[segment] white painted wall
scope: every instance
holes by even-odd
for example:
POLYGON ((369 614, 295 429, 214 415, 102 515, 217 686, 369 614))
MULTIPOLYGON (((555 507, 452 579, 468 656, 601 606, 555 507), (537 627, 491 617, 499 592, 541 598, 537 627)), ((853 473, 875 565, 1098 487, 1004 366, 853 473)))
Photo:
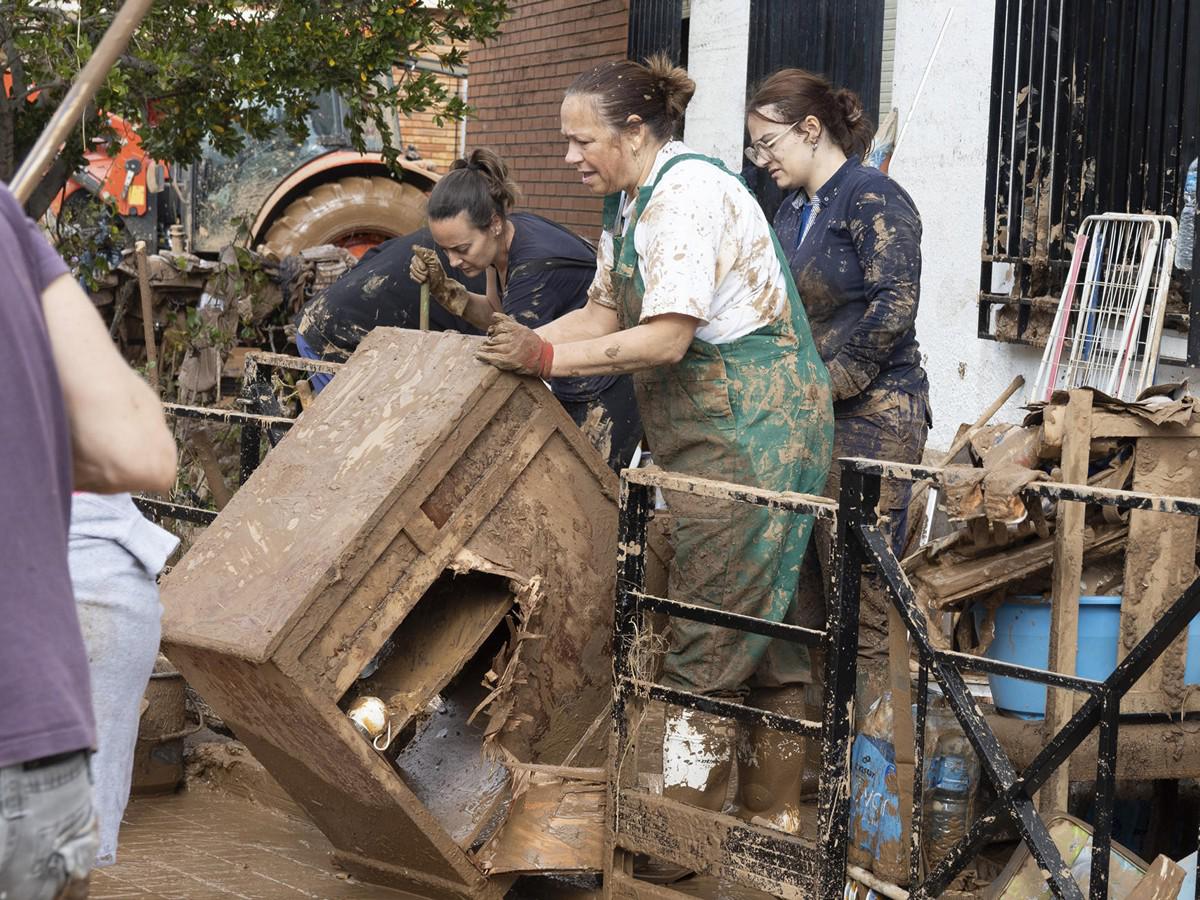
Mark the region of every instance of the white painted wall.
MULTIPOLYGON (((904 129, 917 90, 948 11, 954 10, 923 91, 889 172, 913 197, 923 221, 923 273, 917 336, 926 359, 935 426, 929 437, 929 447, 947 449, 959 424, 974 421, 1019 373, 1031 384, 1041 357, 1036 349, 982 340, 977 337, 977 301, 982 239, 994 7, 992 0, 898 0, 892 104, 900 110, 900 129, 904 129)), ((1019 421, 1026 388, 998 414, 996 421, 1019 421)))
POLYGON ((687 109, 684 140, 693 150, 721 158, 735 173, 742 168, 743 113, 747 90, 746 77, 749 40, 750 0, 692 0, 690 8, 688 71, 697 84, 697 91, 687 109))

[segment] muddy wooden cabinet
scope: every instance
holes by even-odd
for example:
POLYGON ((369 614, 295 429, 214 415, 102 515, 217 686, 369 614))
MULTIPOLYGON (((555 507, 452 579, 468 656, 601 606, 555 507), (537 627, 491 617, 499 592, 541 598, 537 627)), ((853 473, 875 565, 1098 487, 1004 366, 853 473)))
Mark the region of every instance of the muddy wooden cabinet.
MULTIPOLYGON (((505 820, 532 805, 512 802, 513 782, 529 785, 528 765, 601 766, 608 727, 588 728, 606 715, 611 673, 609 649, 615 568, 617 480, 542 384, 477 363, 474 338, 378 328, 163 582, 165 651, 189 681, 329 837, 340 860, 357 875, 429 896, 500 897, 512 877, 484 871, 498 858, 521 857, 503 844, 506 833, 530 835, 530 823, 505 820), (345 713, 364 694, 385 700, 390 720, 373 747, 345 713)), ((598 804, 592 814, 598 842, 602 825, 598 804)), ((558 859, 555 867, 591 866, 558 859)))

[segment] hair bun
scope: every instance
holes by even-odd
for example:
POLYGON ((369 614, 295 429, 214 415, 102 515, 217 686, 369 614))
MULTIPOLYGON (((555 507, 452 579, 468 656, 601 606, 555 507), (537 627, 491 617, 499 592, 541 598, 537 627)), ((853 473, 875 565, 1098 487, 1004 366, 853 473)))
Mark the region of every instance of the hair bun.
POLYGON ((845 88, 836 90, 835 99, 843 114, 848 125, 853 125, 861 120, 865 113, 861 102, 855 93, 845 88))

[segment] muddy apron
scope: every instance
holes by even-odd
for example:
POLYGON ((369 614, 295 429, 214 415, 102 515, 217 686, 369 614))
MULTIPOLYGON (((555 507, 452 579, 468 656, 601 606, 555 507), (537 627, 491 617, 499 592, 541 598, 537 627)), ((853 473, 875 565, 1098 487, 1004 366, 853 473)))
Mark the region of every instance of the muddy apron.
MULTIPOLYGON (((777 240, 775 249, 788 287, 789 307, 777 322, 721 346, 695 339, 680 362, 635 373, 634 382, 645 432, 656 463, 671 471, 770 489, 819 494, 824 485, 832 454, 833 418, 828 374, 811 338, 807 318, 777 240)), ((674 599, 774 621, 788 621, 793 615, 800 568, 813 526, 813 517, 668 492, 674 553, 668 594, 674 599)), ((778 686, 811 680, 806 647, 676 618, 671 621, 671 647, 664 660, 663 684, 708 695, 743 696, 749 686, 778 686)), ((699 159, 725 169, 718 160, 696 154, 682 154, 667 161, 654 183, 640 189, 624 236, 617 225, 620 196, 606 199, 604 225, 614 238, 613 287, 622 330, 640 323, 644 285, 633 240, 636 226, 661 176, 683 160, 699 159)))

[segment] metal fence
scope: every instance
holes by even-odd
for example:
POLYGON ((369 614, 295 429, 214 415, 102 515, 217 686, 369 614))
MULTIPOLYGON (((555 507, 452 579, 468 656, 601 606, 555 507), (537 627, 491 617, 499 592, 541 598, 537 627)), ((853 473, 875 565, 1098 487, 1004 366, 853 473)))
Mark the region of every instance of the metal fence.
POLYGON ((614 732, 609 758, 617 773, 610 779, 609 846, 605 861, 606 893, 611 896, 670 896, 673 892, 631 885, 632 880, 613 859, 618 852, 646 853, 785 897, 839 900, 844 890, 849 814, 848 778, 851 731, 850 710, 855 689, 858 612, 857 602, 832 606, 825 631, 761 620, 649 594, 645 588, 648 526, 656 489, 677 491, 721 501, 746 503, 833 520, 836 507, 831 501, 799 494, 774 492, 668 473, 636 469, 623 471, 619 517, 617 602, 614 624, 614 732), (631 706, 651 700, 702 711, 743 723, 822 740, 822 764, 818 792, 818 843, 744 823, 727 815, 699 812, 637 787, 635 753, 631 753, 631 706), (801 720, 656 684, 634 664, 638 636, 650 612, 654 612, 825 649, 825 698, 822 722, 801 720), (706 843, 701 853, 687 848, 676 836, 691 832, 697 815, 711 822, 720 836, 706 843))
MULTIPOLYGON (((910 873, 912 900, 939 897, 988 840, 1012 825, 1030 850, 1055 897, 1082 900, 1083 896, 1034 805, 1033 796, 1094 730, 1099 729, 1089 898, 1099 900, 1108 897, 1109 867, 1115 793, 1120 701, 1200 611, 1200 578, 1193 582, 1103 681, 1045 671, 937 648, 931 642, 924 614, 913 589, 875 520, 882 477, 943 482, 943 470, 857 459, 844 459, 839 506, 839 535, 844 539, 842 573, 858 573, 864 564, 879 571, 913 641, 919 663, 910 873), (921 819, 927 690, 932 673, 980 760, 982 773, 997 796, 950 852, 921 877, 921 819), (987 672, 1081 692, 1089 695, 1065 726, 1051 737, 1029 765, 1018 773, 970 694, 961 671, 987 672)), ((1200 500, 1043 482, 1024 489, 1023 496, 1038 503, 1043 498, 1089 503, 1121 509, 1137 509, 1200 516, 1200 500)), ((858 603, 857 578, 842 578, 837 604, 844 608, 858 603)))

